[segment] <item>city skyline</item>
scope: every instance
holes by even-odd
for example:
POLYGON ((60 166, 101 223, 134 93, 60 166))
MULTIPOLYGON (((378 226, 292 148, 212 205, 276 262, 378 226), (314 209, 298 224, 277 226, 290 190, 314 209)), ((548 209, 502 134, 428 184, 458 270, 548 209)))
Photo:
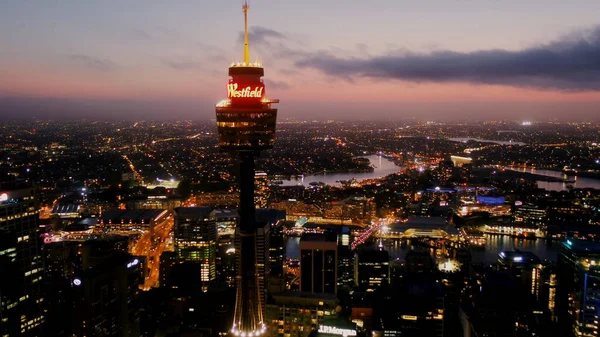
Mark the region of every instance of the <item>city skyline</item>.
MULTIPOLYGON (((355 4, 337 1, 318 4, 314 1, 275 3, 257 0, 250 3, 250 59, 263 61, 268 69, 265 81, 273 96, 282 98, 282 118, 319 118, 326 112, 331 119, 400 119, 413 117, 439 119, 522 119, 543 120, 565 116, 579 120, 597 119, 596 107, 600 100, 600 30, 596 14, 600 9, 600 4, 582 1, 586 6, 555 1, 520 4, 515 1, 473 3, 432 1, 418 4, 380 1, 375 8, 366 3, 355 4), (332 25, 346 29, 331 29, 332 25)), ((9 120, 17 117, 124 119, 210 119, 213 106, 227 89, 220 81, 225 74, 222 69, 235 61, 241 61, 243 43, 239 24, 241 13, 239 0, 215 3, 133 3, 123 6, 113 0, 100 3, 65 3, 59 6, 38 2, 4 4, 0 22, 0 37, 6 42, 0 57, 0 116, 9 120)))

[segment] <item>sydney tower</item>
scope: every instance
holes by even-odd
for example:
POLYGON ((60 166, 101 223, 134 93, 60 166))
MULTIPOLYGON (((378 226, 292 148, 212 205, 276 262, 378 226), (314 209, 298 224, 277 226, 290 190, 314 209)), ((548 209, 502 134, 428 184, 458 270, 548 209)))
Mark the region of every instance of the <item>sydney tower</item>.
POLYGON ((272 103, 278 103, 278 100, 268 100, 265 95, 265 86, 262 80, 265 71, 259 62, 250 63, 248 44, 248 26, 247 22, 248 6, 247 1, 243 6, 245 24, 244 39, 244 57, 243 62, 231 64, 228 71, 230 79, 227 85, 227 98, 216 105, 216 116, 220 150, 236 154, 240 160, 240 223, 236 232, 238 247, 236 254, 237 282, 236 304, 231 332, 234 336, 246 337, 259 336, 266 332, 261 303, 257 265, 256 233, 254 195, 254 161, 261 151, 272 148, 275 136, 277 109, 270 108, 272 103))

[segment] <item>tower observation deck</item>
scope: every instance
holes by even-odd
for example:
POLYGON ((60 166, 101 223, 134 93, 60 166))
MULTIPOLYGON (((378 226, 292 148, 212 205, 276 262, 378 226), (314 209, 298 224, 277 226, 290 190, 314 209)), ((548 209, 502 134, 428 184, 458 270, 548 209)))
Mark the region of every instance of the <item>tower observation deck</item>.
POLYGON ((262 80, 264 69, 260 62, 250 62, 249 56, 247 15, 249 8, 247 2, 243 6, 245 23, 244 48, 244 61, 230 64, 228 73, 230 78, 227 87, 227 98, 216 104, 216 115, 220 150, 238 155, 240 159, 240 204, 239 208, 240 222, 236 235, 237 250, 236 255, 237 279, 236 302, 232 327, 230 331, 233 336, 244 337, 256 337, 265 333, 264 310, 261 306, 261 289, 259 289, 257 250, 256 237, 257 229, 255 217, 254 192, 254 159, 261 151, 272 148, 274 143, 277 112, 271 105, 279 101, 267 99, 265 86, 262 80))

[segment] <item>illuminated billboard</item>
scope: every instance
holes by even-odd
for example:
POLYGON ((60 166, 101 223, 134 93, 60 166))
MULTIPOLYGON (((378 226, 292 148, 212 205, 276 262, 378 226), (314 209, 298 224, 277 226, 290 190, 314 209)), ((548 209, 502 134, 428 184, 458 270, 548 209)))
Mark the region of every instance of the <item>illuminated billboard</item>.
POLYGON ((236 82, 227 84, 227 92, 228 98, 232 99, 239 98, 264 98, 264 86, 261 82, 259 85, 242 85, 236 82))
POLYGON ((356 330, 351 329, 339 328, 331 326, 324 325, 320 325, 318 331, 320 333, 326 334, 337 335, 345 337, 350 336, 356 336, 357 334, 356 330))

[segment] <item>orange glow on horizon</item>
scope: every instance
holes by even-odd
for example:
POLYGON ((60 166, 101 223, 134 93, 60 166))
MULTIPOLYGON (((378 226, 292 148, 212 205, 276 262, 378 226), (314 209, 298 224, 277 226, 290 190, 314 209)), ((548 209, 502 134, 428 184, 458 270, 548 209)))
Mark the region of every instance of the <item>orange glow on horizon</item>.
MULTIPOLYGON (((192 72, 175 72, 157 69, 152 69, 137 76, 131 72, 99 73, 93 74, 83 71, 66 71, 38 66, 21 65, 16 67, 2 69, 3 76, 0 80, 0 94, 5 96, 48 97, 82 99, 138 99, 147 100, 158 99, 203 98, 215 102, 222 98, 221 76, 208 76, 192 72)), ((363 78, 357 78, 350 82, 340 79, 331 79, 310 71, 300 76, 272 79, 276 82, 283 81, 289 83, 289 88, 270 86, 270 95, 290 101, 309 98, 313 101, 348 102, 439 102, 443 101, 460 102, 484 102, 489 101, 542 103, 547 102, 600 102, 600 92, 573 92, 547 91, 496 85, 476 85, 461 83, 416 83, 397 81, 379 81, 363 78)))

